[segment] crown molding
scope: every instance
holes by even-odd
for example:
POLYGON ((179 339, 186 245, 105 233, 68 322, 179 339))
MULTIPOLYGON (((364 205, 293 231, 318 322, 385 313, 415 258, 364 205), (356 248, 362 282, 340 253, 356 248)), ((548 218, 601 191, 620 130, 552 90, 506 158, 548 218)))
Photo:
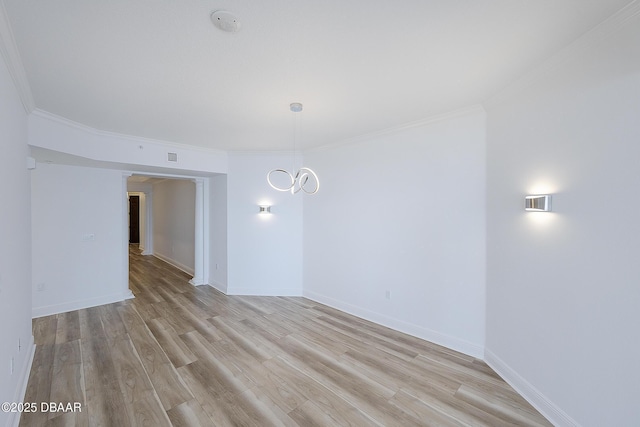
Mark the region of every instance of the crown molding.
POLYGON ((345 146, 362 143, 372 139, 389 135, 411 129, 420 127, 442 121, 461 117, 472 114, 483 113, 487 112, 481 104, 477 104, 470 106, 461 108, 445 113, 430 116, 426 118, 377 131, 346 139, 339 140, 325 145, 304 150, 304 152, 314 152, 327 150, 332 148, 345 146))
POLYGON ((132 143, 143 144, 161 145, 170 148, 213 153, 227 153, 223 150, 213 149, 199 146, 167 141, 135 136, 100 130, 60 116, 38 109, 34 109, 30 115, 37 117, 96 136, 106 138, 118 139, 131 141, 132 143))
POLYGON ((0 0, 0 53, 4 59, 15 86, 18 92, 24 108, 27 114, 31 113, 35 108, 35 104, 31 90, 15 40, 4 5, 4 1, 0 0))
POLYGON ((244 156, 248 157, 253 156, 278 156, 285 155, 300 154, 311 149, 305 150, 299 149, 294 151, 290 149, 282 150, 274 149, 272 150, 228 150, 227 153, 230 156, 240 157, 244 156))
POLYGON ((502 102, 507 100, 546 77, 570 60, 580 54, 594 47, 598 42, 619 31, 637 19, 640 15, 640 0, 633 0, 624 7, 585 33, 573 42, 549 58, 543 61, 540 65, 508 85, 486 100, 482 104, 485 108, 489 108, 502 102))

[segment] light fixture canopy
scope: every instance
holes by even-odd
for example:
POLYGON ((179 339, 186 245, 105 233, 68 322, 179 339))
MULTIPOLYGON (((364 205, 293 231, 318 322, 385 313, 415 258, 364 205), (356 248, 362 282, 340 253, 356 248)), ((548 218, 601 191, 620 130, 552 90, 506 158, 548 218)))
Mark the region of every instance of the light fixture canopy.
POLYGON ((232 13, 228 11, 221 10, 217 10, 212 12, 210 16, 213 24, 219 29, 223 31, 228 32, 234 33, 239 31, 241 26, 240 22, 236 16, 232 13))
MULTIPOLYGON (((271 170, 267 175, 267 180, 270 186, 275 190, 285 192, 289 191, 292 194, 296 194, 301 190, 308 194, 314 194, 318 192, 320 184, 317 174, 309 168, 305 167, 300 167, 294 175, 293 171, 295 170, 295 124, 294 126, 294 141, 293 154, 294 166, 291 172, 279 168, 271 170), (282 176, 283 174, 287 177, 283 178, 284 184, 276 185, 273 178, 278 175, 282 176)), ((300 113, 304 106, 298 102, 290 103, 290 111, 294 113, 300 113)))
POLYGON ((551 210, 551 195, 526 195, 525 198, 525 211, 547 212, 551 210))

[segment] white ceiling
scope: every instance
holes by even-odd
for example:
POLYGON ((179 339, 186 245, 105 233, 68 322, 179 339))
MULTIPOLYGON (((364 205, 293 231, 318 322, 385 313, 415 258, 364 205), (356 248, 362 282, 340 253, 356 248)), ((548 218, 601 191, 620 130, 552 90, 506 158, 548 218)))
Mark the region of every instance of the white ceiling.
POLYGON ((481 103, 629 3, 629 0, 357 0, 276 0, 270 1, 228 0, 107 0, 3 0, 37 108, 101 130, 226 150, 281 150, 293 147, 293 127, 288 105, 295 100, 305 104, 299 127, 298 148, 310 148, 329 144, 481 103), (211 24, 210 12, 225 9, 237 15, 243 28, 237 33, 224 33, 211 24))

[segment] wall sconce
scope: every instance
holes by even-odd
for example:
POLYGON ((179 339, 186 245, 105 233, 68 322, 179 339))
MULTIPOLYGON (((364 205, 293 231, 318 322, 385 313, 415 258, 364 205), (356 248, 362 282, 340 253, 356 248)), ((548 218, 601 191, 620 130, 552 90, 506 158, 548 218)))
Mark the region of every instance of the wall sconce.
POLYGON ((525 198, 525 211, 530 211, 547 212, 551 210, 551 195, 527 195, 525 198))
POLYGON ((271 206, 265 205, 260 205, 259 208, 259 214, 264 215, 270 215, 271 213, 271 206))

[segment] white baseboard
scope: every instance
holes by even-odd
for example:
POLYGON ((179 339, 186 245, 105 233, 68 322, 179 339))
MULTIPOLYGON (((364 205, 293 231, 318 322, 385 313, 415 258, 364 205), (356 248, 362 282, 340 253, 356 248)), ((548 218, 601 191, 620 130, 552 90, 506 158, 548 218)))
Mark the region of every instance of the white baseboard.
POLYGON ((545 396, 531 384, 491 351, 485 347, 485 362, 509 384, 514 389, 556 427, 579 427, 580 425, 545 396))
POLYGON ((455 337, 437 332, 420 326, 387 316, 319 294, 311 291, 305 290, 303 296, 318 302, 381 325, 443 346, 476 358, 482 359, 484 354, 484 347, 455 337))
POLYGON ((32 308, 32 317, 36 318, 56 314, 82 309, 117 302, 124 301, 122 300, 133 298, 133 295, 129 289, 126 292, 108 295, 82 300, 73 301, 46 306, 32 308))
POLYGON ((188 274, 193 276, 194 274, 194 269, 183 264, 165 255, 161 254, 155 251, 152 255, 161 260, 171 265, 188 274))
POLYGON ((211 281, 211 279, 207 285, 226 295, 227 293, 227 286, 222 284, 215 281, 211 281))
MULTIPOLYGON (((16 395, 13 400, 13 402, 24 402, 24 399, 33 362, 35 353, 35 345, 33 339, 32 335, 28 347, 30 352, 20 374, 21 375, 19 383, 21 387, 16 390, 16 395)), ((20 420, 20 412, 10 413, 6 426, 18 427, 20 420)))
POLYGON ((274 289, 254 288, 250 288, 228 287, 226 293, 227 295, 258 296, 302 296, 302 290, 295 288, 278 288, 274 289))

